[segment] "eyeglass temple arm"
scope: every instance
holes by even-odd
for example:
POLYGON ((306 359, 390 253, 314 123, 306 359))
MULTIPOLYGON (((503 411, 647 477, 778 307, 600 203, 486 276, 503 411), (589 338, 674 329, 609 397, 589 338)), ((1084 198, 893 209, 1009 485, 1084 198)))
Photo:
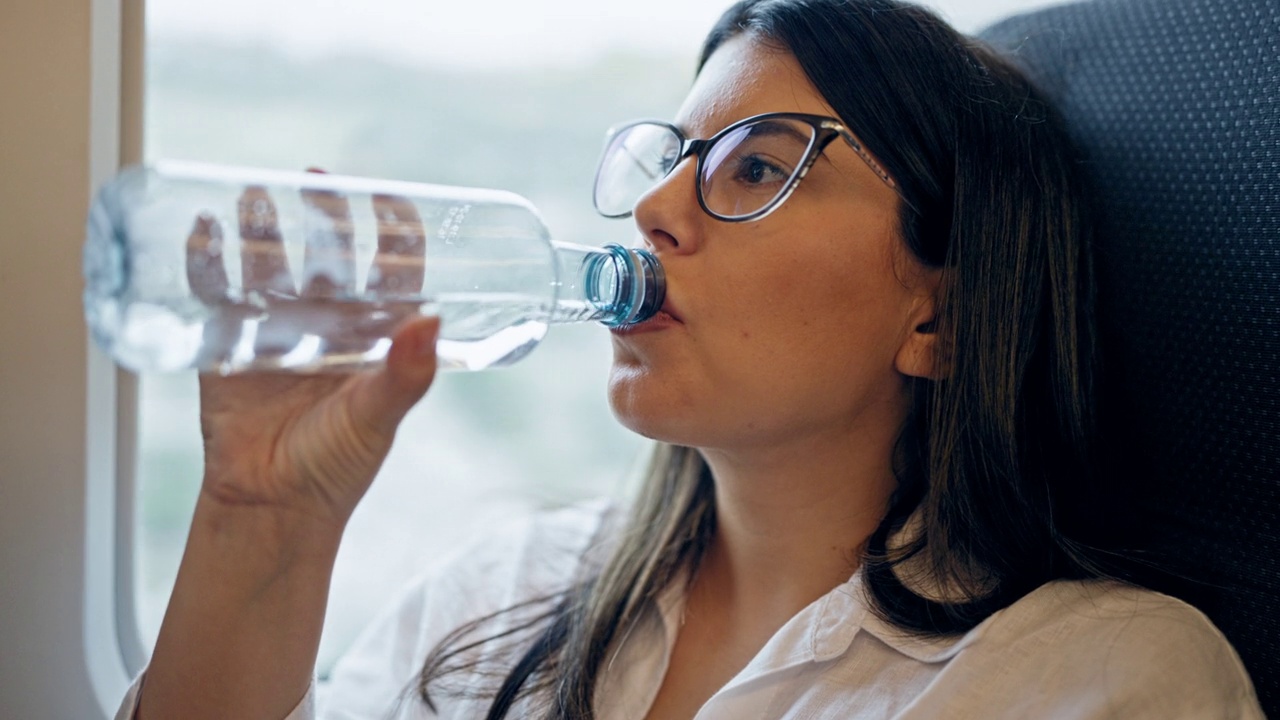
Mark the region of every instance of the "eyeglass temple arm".
POLYGON ((843 127, 830 127, 835 131, 845 140, 859 157, 891 188, 897 189, 897 183, 893 178, 864 148, 862 144, 850 131, 843 127))

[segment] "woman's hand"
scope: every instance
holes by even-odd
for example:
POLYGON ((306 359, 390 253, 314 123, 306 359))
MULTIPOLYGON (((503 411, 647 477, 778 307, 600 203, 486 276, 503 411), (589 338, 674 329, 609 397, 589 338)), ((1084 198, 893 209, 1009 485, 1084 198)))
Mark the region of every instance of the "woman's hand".
POLYGON ((430 386, 436 369, 434 346, 439 320, 425 317, 406 323, 397 333, 384 368, 350 375, 322 374, 248 373, 223 377, 206 373, 200 377, 201 424, 205 448, 205 471, 202 495, 222 505, 278 510, 283 521, 296 512, 300 521, 315 520, 340 530, 368 488, 390 448, 399 422, 430 386))
MULTIPOLYGON (((324 304, 323 300, 355 291, 354 253, 348 201, 340 195, 318 191, 303 194, 311 217, 327 218, 307 234, 302 276, 296 280, 288 264, 272 198, 261 188, 247 188, 239 203, 244 294, 255 294, 268 305, 267 319, 257 326, 256 350, 288 351, 301 340, 294 322, 315 301, 324 305, 309 322, 322 319, 341 331, 342 341, 356 346, 335 349, 360 354, 391 327, 399 326, 383 367, 355 374, 250 372, 223 377, 215 374, 201 375, 201 420, 205 446, 204 497, 228 507, 255 507, 279 512, 281 520, 318 521, 340 529, 368 487, 389 450, 398 423, 430 386, 436 368, 435 347, 438 319, 413 316, 416 303, 395 303, 394 298, 420 294, 423 281, 424 230, 413 204, 397 197, 375 196, 373 211, 379 219, 379 248, 368 274, 367 297, 386 300, 382 318, 363 340, 352 332, 367 309, 345 303, 324 304), (340 315, 345 311, 357 315, 348 322, 340 315)), ((228 284, 220 253, 222 232, 216 221, 200 217, 188 240, 188 277, 196 294, 207 303, 225 302, 228 284)), ((239 327, 207 328, 206 333, 239 333, 239 327)), ((206 346, 222 348, 227 342, 206 342, 206 346)))
MULTIPOLYGON (((352 374, 251 372, 224 377, 210 374, 201 376, 201 420, 205 446, 205 475, 175 587, 160 631, 138 709, 138 718, 188 720, 286 716, 304 696, 313 674, 334 562, 343 527, 384 460, 401 419, 429 388, 436 370, 435 341, 439 320, 415 316, 416 302, 395 303, 396 295, 421 291, 424 238, 421 222, 409 202, 380 196, 373 200, 380 227, 379 248, 365 290, 388 300, 386 321, 398 324, 383 367, 352 374)), ((244 289, 266 304, 267 316, 258 322, 254 348, 275 351, 299 347, 300 335, 287 314, 311 303, 343 330, 340 351, 363 355, 384 335, 385 324, 367 338, 354 331, 369 320, 362 309, 349 322, 340 314, 349 304, 322 301, 352 289, 355 277, 347 200, 333 194, 311 193, 306 202, 335 222, 317 224, 335 231, 308 235, 301 281, 290 273, 271 199, 261 188, 250 188, 240 200, 244 289)), ((220 256, 221 227, 202 217, 188 239, 188 275, 192 288, 207 303, 227 300, 226 269, 220 256)), ((240 331, 233 319, 226 326, 209 328, 206 346, 219 353, 227 346, 216 333, 240 331)))

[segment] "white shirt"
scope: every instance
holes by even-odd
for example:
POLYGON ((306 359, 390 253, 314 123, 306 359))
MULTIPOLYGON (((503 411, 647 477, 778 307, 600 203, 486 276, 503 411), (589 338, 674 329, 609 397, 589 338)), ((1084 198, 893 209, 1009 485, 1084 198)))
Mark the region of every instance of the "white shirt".
MULTIPOLYGON (((1263 715, 1245 668, 1225 638, 1200 611, 1175 598, 1106 581, 1061 581, 1048 583, 960 637, 924 639, 907 635, 877 618, 866 605, 860 572, 788 620, 735 678, 709 698, 695 720, 879 720, 1037 718, 1171 720, 1195 718, 1263 720, 1263 715)), ((571 581, 581 555, 599 527, 605 506, 593 504, 543 515, 466 550, 418 579, 363 634, 336 667, 329 682, 313 688, 285 720, 328 720, 438 718, 474 720, 484 717, 489 700, 435 695, 438 714, 431 714, 413 689, 425 656, 446 634, 472 619, 562 589, 571 581)), ((683 610, 682 586, 678 583, 653 602, 607 662, 596 696, 598 720, 641 720, 651 706, 665 674, 683 610)), ((141 677, 127 695, 117 719, 131 718, 141 677)), ((509 717, 524 717, 519 704, 509 717)))

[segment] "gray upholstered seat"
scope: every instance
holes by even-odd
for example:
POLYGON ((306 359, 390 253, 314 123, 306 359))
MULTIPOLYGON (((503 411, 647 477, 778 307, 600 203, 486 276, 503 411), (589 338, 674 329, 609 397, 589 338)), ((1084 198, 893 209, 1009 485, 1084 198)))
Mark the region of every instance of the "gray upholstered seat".
POLYGON ((1062 108, 1099 189, 1104 222, 1098 245, 1107 386, 1105 417, 1114 483, 1131 483, 1140 502, 1117 520, 1134 528, 1128 546, 1140 541, 1144 556, 1164 564, 1175 573, 1150 580, 1202 607, 1230 638, 1250 670, 1268 715, 1280 717, 1280 0, 1097 0, 1047 9, 1003 21, 982 34, 993 45, 1018 57, 1062 108))

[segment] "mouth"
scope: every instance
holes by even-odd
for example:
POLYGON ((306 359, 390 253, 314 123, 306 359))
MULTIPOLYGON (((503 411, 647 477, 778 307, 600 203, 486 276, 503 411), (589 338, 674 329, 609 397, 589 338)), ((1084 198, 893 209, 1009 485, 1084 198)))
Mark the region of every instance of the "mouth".
POLYGON ((610 332, 617 336, 629 336, 651 332, 682 324, 678 317, 673 314, 665 307, 650 318, 640 323, 612 328, 610 332))

